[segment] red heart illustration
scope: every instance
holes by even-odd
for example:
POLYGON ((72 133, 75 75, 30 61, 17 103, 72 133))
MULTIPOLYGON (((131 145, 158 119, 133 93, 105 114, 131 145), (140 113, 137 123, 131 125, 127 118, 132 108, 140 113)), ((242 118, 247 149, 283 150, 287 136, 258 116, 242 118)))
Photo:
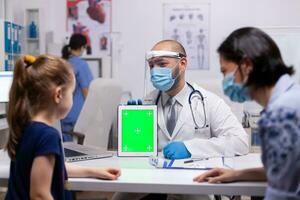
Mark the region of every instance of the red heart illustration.
POLYGON ((98 4, 94 6, 89 6, 87 9, 87 13, 91 19, 92 19, 99 22, 100 23, 104 23, 105 21, 105 13, 103 7, 100 5, 98 4))

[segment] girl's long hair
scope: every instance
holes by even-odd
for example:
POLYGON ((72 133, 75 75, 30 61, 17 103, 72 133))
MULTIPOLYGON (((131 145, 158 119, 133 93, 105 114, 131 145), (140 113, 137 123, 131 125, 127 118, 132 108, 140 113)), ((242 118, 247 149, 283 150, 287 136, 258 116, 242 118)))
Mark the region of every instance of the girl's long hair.
POLYGON ((11 159, 14 160, 16 157, 17 148, 25 128, 30 122, 33 115, 49 106, 49 100, 53 97, 54 87, 61 86, 65 90, 73 80, 72 69, 67 62, 60 58, 48 55, 42 55, 30 62, 23 57, 19 58, 15 64, 14 75, 12 84, 9 95, 9 99, 7 117, 9 128, 9 137, 5 148, 8 152, 11 159))

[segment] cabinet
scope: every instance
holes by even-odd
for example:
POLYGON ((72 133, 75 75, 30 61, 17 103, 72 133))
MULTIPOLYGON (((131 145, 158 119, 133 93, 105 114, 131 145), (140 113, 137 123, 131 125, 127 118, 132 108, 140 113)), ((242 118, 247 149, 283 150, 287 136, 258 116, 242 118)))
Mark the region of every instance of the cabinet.
POLYGON ((2 19, 0 19, 0 67, 0 71, 12 71, 14 67, 15 58, 21 54, 22 44, 22 32, 23 28, 22 26, 9 21, 6 21, 2 19))
POLYGON ((25 41, 25 50, 26 54, 29 54, 37 56, 43 53, 42 42, 41 35, 42 37, 41 30, 40 18, 41 12, 40 14, 40 9, 36 8, 30 8, 25 10, 25 21, 24 23, 26 28, 25 41))

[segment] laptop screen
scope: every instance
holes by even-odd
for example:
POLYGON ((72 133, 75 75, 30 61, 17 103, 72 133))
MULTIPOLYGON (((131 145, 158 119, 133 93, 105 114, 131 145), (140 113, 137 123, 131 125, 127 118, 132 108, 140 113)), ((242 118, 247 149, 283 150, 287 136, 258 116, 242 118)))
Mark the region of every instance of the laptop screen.
POLYGON ((9 93, 13 78, 13 72, 11 71, 0 71, 0 103, 5 103, 9 101, 9 93))
POLYGON ((157 155, 157 117, 156 106, 119 106, 118 127, 119 144, 118 151, 119 155, 134 156, 140 156, 157 155))

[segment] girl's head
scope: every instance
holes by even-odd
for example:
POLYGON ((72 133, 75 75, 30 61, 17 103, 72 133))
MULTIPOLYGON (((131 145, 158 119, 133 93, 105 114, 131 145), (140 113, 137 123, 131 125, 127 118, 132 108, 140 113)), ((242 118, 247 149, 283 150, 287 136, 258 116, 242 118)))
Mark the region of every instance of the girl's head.
POLYGON ((217 50, 220 56, 221 71, 225 77, 225 75, 234 74, 234 82, 247 86, 250 90, 250 97, 257 90, 274 86, 280 77, 284 74, 293 74, 293 67, 287 67, 283 61, 278 47, 270 37, 260 29, 251 27, 247 27, 236 30, 229 35, 217 50))
POLYGON ((86 38, 83 34, 77 33, 76 33, 72 35, 70 39, 69 44, 64 46, 62 50, 62 58, 67 59, 69 59, 70 55, 72 55, 72 51, 73 53, 76 52, 79 56, 79 54, 81 55, 86 47, 87 43, 87 39, 86 38))
POLYGON ((72 93, 74 89, 75 80, 71 66, 67 62, 60 58, 48 55, 42 55, 36 58, 29 56, 25 56, 17 60, 14 71, 14 76, 9 96, 8 112, 9 136, 8 142, 6 148, 11 159, 14 159, 16 154, 16 149, 24 129, 28 124, 32 118, 41 112, 46 112, 51 113, 53 119, 62 119, 68 112, 72 105, 72 93))

